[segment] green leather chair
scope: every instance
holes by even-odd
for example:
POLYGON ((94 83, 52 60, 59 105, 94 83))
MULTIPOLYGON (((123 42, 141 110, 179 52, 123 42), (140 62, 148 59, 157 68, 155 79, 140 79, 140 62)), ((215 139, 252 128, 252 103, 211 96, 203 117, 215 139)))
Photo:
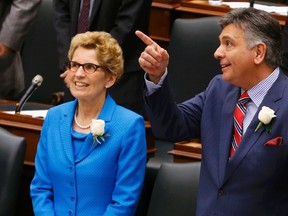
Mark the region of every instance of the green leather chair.
POLYGON ((26 139, 22 137, 14 135, 2 128, 0 128, 0 168, 1 172, 0 185, 0 216, 11 216, 15 215, 16 209, 17 200, 20 183, 24 161, 26 146, 26 139))
POLYGON ((222 74, 219 60, 214 59, 214 53, 219 45, 219 35, 221 31, 220 25, 218 23, 219 17, 210 16, 212 17, 208 17, 189 19, 179 18, 174 21, 171 34, 170 41, 168 45, 168 50, 170 57, 168 68, 168 76, 175 99, 176 102, 181 102, 192 97, 196 94, 204 90, 208 85, 210 80, 217 74, 222 74))
POLYGON ((192 216, 196 215, 196 208, 198 187, 200 172, 201 162, 177 163, 168 163, 164 162, 161 166, 156 178, 153 189, 149 205, 148 212, 148 216, 192 216))

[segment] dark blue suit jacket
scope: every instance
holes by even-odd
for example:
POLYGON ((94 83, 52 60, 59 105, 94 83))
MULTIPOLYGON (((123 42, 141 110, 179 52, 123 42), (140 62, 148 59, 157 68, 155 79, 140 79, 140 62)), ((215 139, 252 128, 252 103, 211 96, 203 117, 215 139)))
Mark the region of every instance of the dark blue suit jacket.
POLYGON ((165 79, 162 87, 152 95, 146 97, 148 114, 155 135, 161 138, 172 141, 182 141, 201 136, 202 148, 202 162, 199 191, 197 205, 197 216, 204 216, 213 215, 220 216, 288 216, 288 79, 282 72, 268 92, 248 128, 238 149, 229 162, 229 154, 232 136, 233 114, 236 102, 240 94, 240 88, 223 81, 221 75, 216 76, 210 83, 206 90, 193 98, 177 105, 172 101, 168 84, 165 79), (262 106, 267 106, 274 110, 277 117, 271 121, 272 132, 268 133, 264 127, 255 132, 258 122, 258 113, 262 106), (282 137, 282 144, 276 145, 264 145, 270 140, 277 137, 282 137))

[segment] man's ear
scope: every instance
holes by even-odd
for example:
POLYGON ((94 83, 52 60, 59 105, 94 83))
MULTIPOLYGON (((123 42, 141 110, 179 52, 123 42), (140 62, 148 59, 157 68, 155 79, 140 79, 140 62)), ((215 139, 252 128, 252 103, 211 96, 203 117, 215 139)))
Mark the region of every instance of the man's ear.
POLYGON ((260 43, 254 47, 255 56, 254 60, 255 64, 259 64, 265 60, 266 52, 267 48, 265 44, 264 43, 260 43))

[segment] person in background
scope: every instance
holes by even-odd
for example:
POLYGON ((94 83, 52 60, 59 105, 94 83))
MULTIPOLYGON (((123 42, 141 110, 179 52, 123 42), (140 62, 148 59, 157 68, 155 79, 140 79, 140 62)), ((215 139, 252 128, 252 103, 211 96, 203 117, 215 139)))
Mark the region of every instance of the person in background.
POLYGON ((281 69, 285 72, 286 75, 288 75, 288 20, 286 20, 285 25, 283 29, 282 46, 282 61, 280 65, 281 69))
POLYGON ((172 98, 167 79, 169 56, 167 52, 147 36, 139 31, 135 32, 138 36, 147 46, 139 59, 140 66, 146 71, 146 88, 147 113, 155 136, 168 140, 175 141, 189 140, 200 136, 202 145, 202 159, 197 204, 197 216, 215 215, 220 216, 273 216, 281 216, 288 215, 288 123, 288 79, 278 67, 281 60, 281 25, 267 12, 253 8, 242 8, 226 13, 220 20, 222 31, 219 36, 220 44, 213 56, 219 60, 223 73, 213 78, 206 89, 201 93, 192 98, 177 105, 172 98))
MULTIPOLYGON (((148 32, 149 20, 151 4, 151 0, 122 0, 118 1, 112 0, 107 0, 103 1, 99 0, 54 0, 55 27, 57 36, 60 70, 62 74, 63 68, 67 59, 67 53, 72 36, 79 32, 92 31, 105 31, 110 33, 118 42, 122 48, 124 56, 124 73, 122 77, 113 87, 109 89, 109 92, 119 105, 121 105, 143 115, 144 103, 142 89, 143 91, 144 82, 143 78, 144 74, 138 63, 138 58, 140 54, 145 47, 134 34, 135 30, 139 29, 146 33, 148 32), (87 21, 83 15, 86 15, 87 21)), ((72 99, 71 95, 65 87, 64 100, 68 101, 72 99)), ((60 75, 64 78, 66 73, 60 75)))
POLYGON ((20 51, 25 38, 37 14, 40 4, 41 0, 4 0, 0 1, 0 75, 1 79, 0 92, 0 98, 2 99, 17 100, 24 87, 24 75, 21 58, 20 51))
POLYGON ((133 216, 135 212, 141 192, 145 174, 146 160, 146 141, 144 120, 142 116, 116 104, 107 91, 123 73, 123 57, 121 48, 117 42, 108 32, 87 32, 76 35, 72 40, 69 52, 69 62, 67 66, 67 75, 66 79, 70 87, 71 94, 75 97, 74 101, 67 102, 49 109, 43 125, 35 159, 35 175, 31 183, 31 196, 35 216, 52 215, 75 215, 79 216, 96 215, 114 215, 133 216))

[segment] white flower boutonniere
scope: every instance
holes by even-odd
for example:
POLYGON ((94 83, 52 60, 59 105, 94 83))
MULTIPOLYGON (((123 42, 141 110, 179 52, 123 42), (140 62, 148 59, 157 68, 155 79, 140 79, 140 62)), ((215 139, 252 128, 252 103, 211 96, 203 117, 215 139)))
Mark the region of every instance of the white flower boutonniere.
POLYGON ((258 115, 258 118, 260 122, 259 123, 255 130, 256 133, 258 131, 260 127, 264 125, 267 132, 271 132, 271 127, 270 123, 272 119, 276 117, 275 112, 275 111, 268 107, 264 106, 263 106, 258 115))
POLYGON ((101 144, 101 139, 104 143, 105 139, 104 136, 109 136, 109 134, 105 134, 105 121, 98 119, 93 119, 91 125, 90 130, 91 128, 91 134, 92 132, 94 142, 92 143, 94 144, 96 140, 99 144, 101 144))

